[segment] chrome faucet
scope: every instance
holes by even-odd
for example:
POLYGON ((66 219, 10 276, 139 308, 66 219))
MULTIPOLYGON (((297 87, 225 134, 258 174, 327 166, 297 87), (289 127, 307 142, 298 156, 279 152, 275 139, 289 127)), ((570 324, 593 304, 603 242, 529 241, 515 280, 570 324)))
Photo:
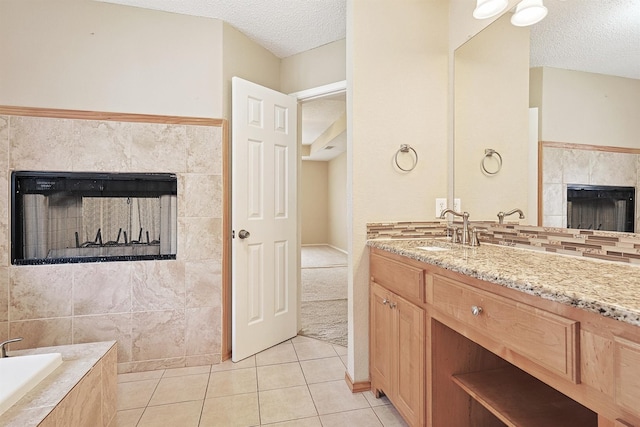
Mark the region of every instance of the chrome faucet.
POLYGON ((504 220, 504 217, 507 216, 511 215, 515 213, 519 213, 519 219, 525 219, 525 216, 522 210, 516 208, 506 213, 501 211, 497 215, 499 220, 499 224, 503 224, 504 220))
POLYGON ((445 219, 447 214, 449 213, 455 216, 459 216, 463 218, 463 226, 461 244, 466 245, 470 243, 469 226, 469 213, 467 212, 460 213, 450 209, 441 210, 440 219, 445 219))
POLYGON ((24 339, 21 337, 18 338, 10 339, 0 343, 0 358, 4 358, 8 357, 5 346, 11 343, 16 342, 22 341, 24 339))

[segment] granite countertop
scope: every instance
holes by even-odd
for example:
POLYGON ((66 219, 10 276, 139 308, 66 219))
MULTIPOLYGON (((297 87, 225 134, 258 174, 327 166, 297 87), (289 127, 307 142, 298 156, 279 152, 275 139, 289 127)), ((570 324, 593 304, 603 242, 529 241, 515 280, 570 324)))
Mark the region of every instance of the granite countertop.
POLYGON ((640 327, 640 266, 614 262, 603 261, 489 244, 484 244, 479 247, 468 247, 438 239, 384 240, 368 240, 368 246, 380 249, 513 289, 616 319, 640 327), (421 246, 435 246, 447 249, 442 251, 431 251, 416 249, 421 246))
POLYGON ((18 356, 34 354, 61 353, 63 362, 59 367, 45 378, 21 399, 4 413, 0 417, 0 425, 6 427, 25 427, 36 426, 56 407, 69 392, 116 343, 115 341, 67 345, 13 351, 9 351, 10 356, 18 356))

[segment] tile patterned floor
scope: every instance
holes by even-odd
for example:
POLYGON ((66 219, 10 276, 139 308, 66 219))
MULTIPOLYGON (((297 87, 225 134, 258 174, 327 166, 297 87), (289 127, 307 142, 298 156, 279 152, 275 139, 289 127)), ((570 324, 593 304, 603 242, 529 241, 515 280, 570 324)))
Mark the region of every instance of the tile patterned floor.
POLYGON ((227 361, 219 365, 160 370, 118 375, 118 427, 152 427, 156 426, 205 427, 244 427, 255 426, 320 427, 346 426, 353 427, 386 427, 407 426, 386 398, 376 399, 371 392, 352 394, 345 382, 346 348, 310 338, 299 336, 238 363, 227 361))

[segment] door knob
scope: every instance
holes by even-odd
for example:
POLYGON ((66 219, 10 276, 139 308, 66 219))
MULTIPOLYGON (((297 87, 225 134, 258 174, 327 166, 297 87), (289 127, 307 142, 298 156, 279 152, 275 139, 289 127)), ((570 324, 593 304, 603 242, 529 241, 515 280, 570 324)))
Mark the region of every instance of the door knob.
POLYGON ((245 231, 244 229, 239 231, 238 236, 241 239, 245 239, 249 237, 250 235, 250 234, 246 229, 245 231))

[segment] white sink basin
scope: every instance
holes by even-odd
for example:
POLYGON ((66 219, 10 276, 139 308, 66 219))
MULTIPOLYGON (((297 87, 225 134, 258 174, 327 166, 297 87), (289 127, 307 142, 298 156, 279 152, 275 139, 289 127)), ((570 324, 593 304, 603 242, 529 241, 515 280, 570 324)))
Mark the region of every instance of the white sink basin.
POLYGON ((417 249, 434 252, 451 250, 448 248, 447 248, 436 246, 422 246, 420 247, 416 247, 416 249, 417 249))

